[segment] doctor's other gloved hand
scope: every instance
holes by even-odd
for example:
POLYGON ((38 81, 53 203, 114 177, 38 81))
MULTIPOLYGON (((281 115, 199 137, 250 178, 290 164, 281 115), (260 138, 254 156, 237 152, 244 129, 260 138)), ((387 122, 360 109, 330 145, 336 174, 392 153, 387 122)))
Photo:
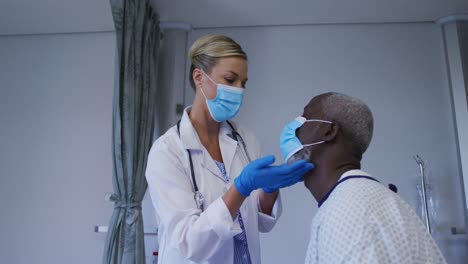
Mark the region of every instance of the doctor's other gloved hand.
POLYGON ((275 156, 270 155, 253 161, 245 167, 239 176, 234 180, 234 184, 237 190, 245 197, 249 196, 251 192, 262 187, 267 192, 273 192, 279 189, 293 185, 303 180, 302 176, 314 168, 314 165, 303 160, 298 161, 290 165, 284 164, 277 166, 272 165, 275 160, 275 156))

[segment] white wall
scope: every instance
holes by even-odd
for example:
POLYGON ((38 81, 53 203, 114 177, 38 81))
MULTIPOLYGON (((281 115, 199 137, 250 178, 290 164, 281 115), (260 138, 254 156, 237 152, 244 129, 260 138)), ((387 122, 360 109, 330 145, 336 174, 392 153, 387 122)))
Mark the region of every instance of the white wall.
POLYGON ((157 122, 155 133, 160 135, 166 132, 168 128, 173 127, 181 117, 181 114, 177 113, 176 106, 179 104, 183 106, 184 100, 184 78, 181 78, 181 74, 185 71, 187 52, 186 54, 187 32, 180 30, 174 30, 163 30, 161 43, 159 53, 158 76, 158 95, 156 108, 157 122))
POLYGON ((112 204, 104 201, 104 194, 112 191, 111 172, 112 99, 114 76, 115 33, 73 34, 0 37, 0 199, 2 203, 2 211, 0 219, 0 262, 20 264, 33 263, 53 264, 58 263, 100 263, 106 235, 94 233, 94 224, 107 225, 113 208, 112 204))
POLYGON ((450 23, 443 25, 443 30, 445 42, 445 50, 447 55, 448 71, 450 79, 454 117, 456 121, 456 130, 458 138, 460 162, 461 164, 461 171, 464 176, 464 186, 466 203, 465 204, 465 209, 468 204, 468 146, 468 119, 468 35, 468 22, 466 23, 450 23))
MULTIPOLYGON (((426 159, 433 200, 436 237, 450 263, 461 263, 468 258, 465 239, 449 236, 449 227, 463 225, 459 172, 448 86, 442 49, 441 34, 437 26, 429 24, 407 25, 379 25, 269 27, 216 30, 230 35, 241 43, 250 57, 248 93, 238 120, 257 133, 265 153, 275 153, 279 158, 278 137, 283 124, 301 113, 302 108, 312 96, 330 90, 344 92, 364 99, 375 113, 376 125, 374 141, 365 159, 365 168, 383 181, 398 184, 402 197, 418 208, 416 188, 419 173, 411 157, 416 152, 426 159)), ((0 37, 0 196, 4 206, 0 220, 0 255, 3 263, 100 263, 105 235, 92 232, 94 224, 107 225, 113 206, 103 200, 103 194, 112 192, 111 175, 111 135, 115 40, 113 32, 96 34, 43 35, 35 36, 0 37)), ((274 232, 262 236, 264 263, 302 263, 307 242, 310 221, 316 210, 316 204, 302 185, 283 190, 285 213, 274 232)), ((212 30, 198 30, 190 33, 189 44, 197 37, 212 30)), ((186 105, 192 100, 193 92, 186 81, 186 105)))
MULTIPOLYGON (((6 210, 0 219, 0 255, 1 263, 79 263, 101 263, 106 233, 94 233, 94 225, 107 226, 114 205, 104 201, 104 194, 113 192, 111 144, 112 136, 112 108, 116 42, 114 33, 94 33, 90 34, 75 34, 11 36, 0 36, 0 146, 0 199, 6 202, 6 210)), ((166 32, 160 53, 160 72, 157 122, 160 129, 166 129, 178 120, 175 105, 183 102, 183 79, 174 77, 175 73, 184 71, 186 34, 182 32, 166 32)), ((156 228, 154 212, 148 193, 143 200, 143 218, 146 230, 150 231, 156 228)), ((158 248, 156 235, 145 235, 147 261, 152 259, 151 253, 158 248)))
MULTIPOLYGON (((449 90, 440 28, 434 24, 381 24, 377 25, 338 25, 208 29, 194 31, 189 36, 189 47, 198 36, 214 32, 228 34, 241 44, 249 56, 249 78, 244 105, 237 120, 257 133, 265 154, 273 153, 280 159, 279 134, 285 123, 302 113, 302 109, 313 96, 329 91, 341 92, 363 99, 372 109, 375 119, 375 130, 372 144, 364 158, 363 168, 385 183, 391 182, 397 185, 401 196, 420 213, 420 204, 417 186, 420 180, 417 166, 411 156, 418 153, 426 161, 434 234, 449 263, 465 263, 468 258, 466 238, 450 236, 450 226, 464 226, 461 184, 449 90)), ((262 236, 262 257, 264 263, 299 263, 303 261, 309 236, 310 221, 317 209, 315 200, 301 184, 283 191, 284 205, 284 215, 274 231, 262 236)), ((190 104, 193 99, 193 92, 187 82, 185 103, 190 104)))

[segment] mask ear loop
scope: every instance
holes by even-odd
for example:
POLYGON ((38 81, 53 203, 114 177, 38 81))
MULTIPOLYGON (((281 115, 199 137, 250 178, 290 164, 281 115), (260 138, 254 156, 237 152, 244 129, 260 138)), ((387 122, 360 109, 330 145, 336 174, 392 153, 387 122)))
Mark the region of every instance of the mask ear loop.
POLYGON ((213 84, 218 85, 214 80, 210 77, 201 69, 200 69, 202 72, 207 78, 213 82, 213 84))
MULTIPOLYGON (((305 120, 304 123, 309 122, 319 122, 323 123, 332 124, 333 122, 325 120, 317 119, 308 119, 310 120, 305 120)), ((302 145, 303 147, 307 147, 316 145, 321 144, 326 142, 324 141, 320 141, 318 142, 307 144, 302 145)))
POLYGON ((332 121, 328 121, 319 119, 308 119, 310 120, 305 120, 304 123, 307 122, 320 122, 330 124, 334 123, 332 121))
POLYGON ((205 98, 205 100, 208 100, 203 90, 203 87, 200 87, 200 89, 202 93, 205 98))
MULTIPOLYGON (((214 79, 211 79, 201 68, 200 70, 203 74, 204 75, 210 80, 213 84, 218 85, 217 83, 212 80, 214 79)), ((203 90, 203 87, 200 87, 200 89, 202 93, 206 100, 209 100, 205 94, 203 90)))
POLYGON ((308 144, 302 145, 303 147, 307 147, 316 145, 321 144, 326 142, 324 141, 321 141, 317 142, 308 144))

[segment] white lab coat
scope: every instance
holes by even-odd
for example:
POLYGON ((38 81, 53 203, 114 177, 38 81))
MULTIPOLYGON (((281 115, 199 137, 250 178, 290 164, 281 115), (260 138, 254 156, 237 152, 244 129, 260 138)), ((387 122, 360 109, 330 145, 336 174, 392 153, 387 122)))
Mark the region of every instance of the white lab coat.
MULTIPOLYGON (((226 183, 219 169, 207 151, 201 143, 197 134, 191 123, 188 114, 190 107, 184 111, 180 126, 180 137, 176 126, 172 127, 162 136, 155 141, 149 153, 146 177, 158 225, 159 252, 158 263, 169 264, 194 263, 233 263, 233 237, 242 232, 237 218, 233 221, 229 211, 221 197, 247 164, 240 150, 240 144, 229 136, 231 129, 227 123, 221 123, 219 135, 219 143, 227 174, 230 179, 230 184, 226 183), (203 212, 196 207, 188 155, 186 149, 191 151, 197 185, 205 200, 203 212)), ((258 196, 260 190, 256 190, 246 199, 240 209, 243 219, 252 263, 260 263, 259 232, 269 232, 275 224, 282 211, 281 200, 279 195, 273 209, 272 216, 261 213, 258 196)), ((260 155, 259 146, 254 136, 241 128, 236 127, 247 145, 247 150, 251 158, 256 160, 260 155)))
MULTIPOLYGON (((408 204, 399 196, 380 183, 372 180, 359 178, 346 180, 336 187, 319 209, 313 220, 311 227, 311 235, 305 263, 310 264, 318 263, 323 264, 345 263, 354 264, 397 263, 426 264, 446 264, 445 260, 433 239, 425 229, 421 221, 408 204)), ((351 176, 370 176, 361 170, 351 170, 342 175, 341 179, 351 176)))

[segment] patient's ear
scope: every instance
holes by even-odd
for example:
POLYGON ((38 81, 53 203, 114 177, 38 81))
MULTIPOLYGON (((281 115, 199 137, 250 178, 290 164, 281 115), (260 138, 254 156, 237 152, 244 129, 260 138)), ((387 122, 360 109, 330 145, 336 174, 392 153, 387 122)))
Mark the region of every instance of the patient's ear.
POLYGON ((322 136, 322 140, 326 142, 333 141, 337 136, 340 128, 338 124, 334 122, 333 123, 325 125, 326 129, 324 135, 322 136))

